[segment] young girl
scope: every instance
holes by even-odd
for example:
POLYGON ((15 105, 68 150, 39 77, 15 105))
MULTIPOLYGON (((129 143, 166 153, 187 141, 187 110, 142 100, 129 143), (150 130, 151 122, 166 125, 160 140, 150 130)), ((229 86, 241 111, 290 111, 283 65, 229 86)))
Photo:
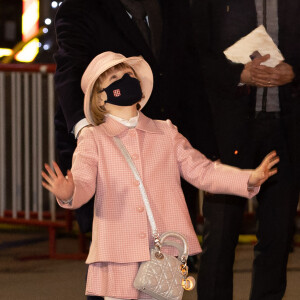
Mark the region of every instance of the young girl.
MULTIPOLYGON (((179 232, 185 236, 189 245, 189 255, 200 254, 201 249, 191 221, 180 184, 180 176, 198 188, 212 193, 233 194, 249 198, 253 197, 258 191, 261 184, 277 171, 272 168, 279 160, 275 152, 270 153, 256 170, 242 170, 211 161, 191 146, 170 121, 160 121, 147 118, 140 111, 149 99, 153 85, 153 76, 149 65, 140 57, 127 58, 120 54, 105 52, 94 58, 83 75, 81 84, 84 94, 84 109, 86 117, 93 126, 85 128, 79 136, 77 147, 73 157, 72 170, 64 177, 57 164, 53 162, 54 171, 45 163, 45 167, 48 173, 42 172, 44 187, 56 195, 59 206, 69 209, 75 209, 83 205, 95 194, 94 214, 92 242, 86 263, 89 264, 86 294, 111 298, 134 299, 148 297, 134 288, 133 284, 140 262, 149 260, 149 250, 153 245, 153 239, 142 197, 139 189, 139 185, 120 150, 115 143, 112 137, 118 137, 126 147, 143 181, 159 233, 170 231, 179 232)), ((168 248, 167 252, 175 256, 177 251, 168 248)))

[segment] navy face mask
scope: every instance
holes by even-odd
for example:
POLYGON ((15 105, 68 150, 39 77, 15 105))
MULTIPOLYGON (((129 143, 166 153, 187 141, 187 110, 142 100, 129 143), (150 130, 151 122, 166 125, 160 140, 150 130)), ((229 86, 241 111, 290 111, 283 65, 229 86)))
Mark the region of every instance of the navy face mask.
POLYGON ((105 91, 107 95, 107 99, 104 103, 109 103, 114 105, 123 106, 130 106, 140 101, 142 97, 142 92, 139 80, 130 76, 127 72, 122 78, 114 82, 107 87, 97 93, 105 91))

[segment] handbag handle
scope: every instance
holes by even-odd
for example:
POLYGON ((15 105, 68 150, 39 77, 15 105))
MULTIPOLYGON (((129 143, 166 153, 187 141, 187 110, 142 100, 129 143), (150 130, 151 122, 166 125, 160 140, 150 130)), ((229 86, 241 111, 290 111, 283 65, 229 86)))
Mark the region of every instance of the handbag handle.
POLYGON ((164 232, 160 237, 160 241, 162 246, 164 245, 168 246, 172 246, 177 248, 179 252, 179 257, 182 262, 187 261, 189 250, 188 245, 184 236, 179 233, 175 232, 164 232), (177 243, 174 241, 166 241, 167 237, 168 238, 171 237, 176 238, 182 242, 183 246, 182 245, 177 243))

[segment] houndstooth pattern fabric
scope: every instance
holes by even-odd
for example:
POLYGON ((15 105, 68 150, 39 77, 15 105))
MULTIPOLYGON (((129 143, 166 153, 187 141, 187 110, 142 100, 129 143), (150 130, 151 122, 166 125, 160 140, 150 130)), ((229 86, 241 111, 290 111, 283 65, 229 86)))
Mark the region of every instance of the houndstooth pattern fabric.
MULTIPOLYGON (((212 162, 191 146, 187 139, 182 136, 170 121, 156 121, 148 118, 141 113, 136 127, 131 129, 108 117, 106 122, 98 126, 88 128, 81 133, 73 158, 72 171, 75 185, 72 206, 58 203, 61 207, 75 209, 83 205, 95 194, 94 215, 92 242, 87 260, 87 264, 99 262, 129 263, 146 261, 150 259, 149 249, 153 248, 153 242, 146 212, 137 182, 128 164, 113 140, 112 136, 118 136, 129 152, 143 181, 157 226, 159 232, 174 231, 184 235, 190 247, 190 255, 198 254, 201 250, 198 239, 193 227, 181 187, 180 176, 200 189, 213 193, 234 194, 250 198, 257 193, 258 189, 251 191, 246 190, 250 172, 212 162)), ((176 250, 168 249, 167 254, 176 255, 176 250)))

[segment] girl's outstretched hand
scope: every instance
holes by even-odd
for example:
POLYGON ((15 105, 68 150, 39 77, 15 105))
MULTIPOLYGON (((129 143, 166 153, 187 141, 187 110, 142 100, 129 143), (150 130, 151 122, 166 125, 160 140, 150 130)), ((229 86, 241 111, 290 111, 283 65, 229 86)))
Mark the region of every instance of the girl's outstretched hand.
POLYGON ((67 170, 67 176, 65 177, 61 171, 58 165, 53 160, 53 164, 54 172, 52 169, 48 164, 45 164, 45 169, 47 170, 48 174, 46 174, 43 170, 42 173, 42 177, 43 177, 45 181, 42 181, 42 185, 51 192, 59 199, 65 201, 66 201, 72 198, 74 190, 74 186, 73 177, 71 171, 67 170))
POLYGON ((257 168, 253 170, 251 175, 249 179, 249 186, 255 187, 259 186, 263 183, 270 177, 277 173, 277 168, 272 168, 273 166, 279 162, 279 158, 277 155, 276 151, 272 151, 266 156, 262 162, 257 168))

